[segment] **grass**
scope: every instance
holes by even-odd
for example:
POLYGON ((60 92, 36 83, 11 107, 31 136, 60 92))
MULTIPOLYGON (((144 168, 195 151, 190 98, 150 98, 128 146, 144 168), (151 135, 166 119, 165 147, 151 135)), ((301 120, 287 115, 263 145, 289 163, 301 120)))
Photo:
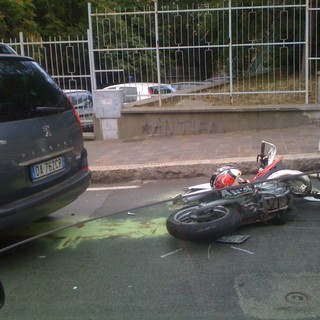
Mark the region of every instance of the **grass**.
MULTIPOLYGON (((207 104, 218 105, 264 105, 297 104, 305 104, 305 92, 300 93, 295 91, 305 91, 305 82, 296 77, 281 77, 278 75, 272 75, 272 77, 267 75, 258 76, 244 79, 234 79, 233 84, 233 95, 231 100, 230 93, 230 84, 223 84, 209 89, 205 89, 197 92, 197 95, 191 96, 180 96, 183 100, 188 99, 196 101, 202 101, 207 104), (285 93, 276 93, 276 91, 290 91, 285 93), (264 92, 275 92, 273 93, 262 93, 264 92)), ((309 104, 317 103, 317 84, 314 78, 309 84, 309 104)), ((168 101, 165 105, 173 105, 172 101, 168 101)))

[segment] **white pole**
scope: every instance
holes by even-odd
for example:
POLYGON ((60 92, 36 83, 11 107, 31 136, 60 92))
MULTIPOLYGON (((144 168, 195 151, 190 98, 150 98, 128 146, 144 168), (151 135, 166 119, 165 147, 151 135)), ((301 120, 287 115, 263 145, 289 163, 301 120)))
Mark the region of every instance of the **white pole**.
POLYGON ((162 106, 161 91, 161 85, 160 87, 161 81, 160 60, 159 41, 158 19, 158 1, 156 0, 154 0, 155 19, 155 27, 156 45, 156 50, 157 68, 157 72, 158 88, 159 106, 160 107, 162 106))
POLYGON ((93 44, 93 35, 92 26, 91 7, 91 3, 88 3, 88 21, 89 27, 87 31, 88 42, 89 60, 90 72, 91 82, 91 86, 92 94, 97 88, 96 81, 95 70, 93 44))
POLYGON ((304 60, 305 66, 305 91, 306 89, 305 96, 305 104, 308 104, 309 102, 309 0, 306 0, 306 6, 305 33, 305 62, 304 60))
POLYGON ((232 9, 231 11, 232 5, 231 0, 229 0, 229 68, 230 86, 230 101, 233 106, 233 76, 232 72, 233 68, 232 59, 232 9))
POLYGON ((19 33, 20 49, 20 54, 21 56, 25 56, 24 47, 24 37, 23 32, 20 31, 19 33))

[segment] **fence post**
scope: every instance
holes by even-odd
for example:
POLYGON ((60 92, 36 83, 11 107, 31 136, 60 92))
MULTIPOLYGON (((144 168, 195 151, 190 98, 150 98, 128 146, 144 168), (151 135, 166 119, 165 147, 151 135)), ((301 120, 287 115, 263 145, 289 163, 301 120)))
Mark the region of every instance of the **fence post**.
POLYGON ((320 71, 318 71, 317 74, 317 102, 320 103, 320 71))
POLYGON ((160 60, 159 45, 159 38, 158 19, 158 1, 156 0, 154 0, 155 21, 155 27, 156 45, 156 50, 157 68, 157 77, 159 88, 158 90, 159 94, 159 107, 163 106, 162 105, 161 92, 160 86, 161 82, 160 60))
POLYGON ((21 56, 25 56, 24 47, 24 39, 23 32, 20 31, 19 34, 20 50, 20 54, 21 56))
POLYGON ((233 105, 233 78, 232 71, 233 67, 232 62, 232 2, 233 1, 229 0, 229 31, 228 29, 229 35, 229 67, 230 85, 230 104, 233 105))
POLYGON ((95 71, 94 57, 94 53, 93 48, 94 48, 93 43, 93 35, 92 26, 91 7, 91 3, 88 3, 88 23, 89 25, 87 31, 88 44, 89 64, 90 68, 91 86, 91 91, 93 92, 97 89, 95 71))
POLYGON ((305 62, 304 60, 305 66, 305 82, 306 86, 305 91, 305 104, 308 104, 309 102, 309 56, 309 13, 311 12, 309 8, 309 0, 306 0, 306 10, 305 29, 305 62))

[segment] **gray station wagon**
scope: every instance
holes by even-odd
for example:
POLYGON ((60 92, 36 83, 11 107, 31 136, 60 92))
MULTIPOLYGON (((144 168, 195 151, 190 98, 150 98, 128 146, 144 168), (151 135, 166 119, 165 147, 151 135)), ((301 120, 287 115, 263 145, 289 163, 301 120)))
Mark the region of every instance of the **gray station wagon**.
POLYGON ((74 200, 85 191, 90 183, 91 176, 87 160, 87 153, 84 146, 80 120, 75 110, 63 92, 43 69, 31 58, 14 55, 0 55, 0 216, 0 230, 28 221, 37 220, 65 206, 74 200))

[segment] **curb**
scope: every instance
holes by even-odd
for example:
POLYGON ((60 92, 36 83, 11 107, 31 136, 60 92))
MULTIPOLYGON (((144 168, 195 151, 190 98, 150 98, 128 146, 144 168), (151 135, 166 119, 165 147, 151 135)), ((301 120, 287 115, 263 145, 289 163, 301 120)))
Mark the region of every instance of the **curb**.
MULTIPOLYGON (((257 164, 252 157, 247 157, 243 158, 238 158, 232 161, 228 159, 189 161, 169 162, 142 164, 107 166, 94 166, 90 167, 92 174, 92 183, 106 183, 125 182, 139 180, 182 179, 200 177, 209 177, 218 168, 226 164, 237 167, 245 174, 255 174, 258 168, 257 164)), ((319 170, 320 172, 320 156, 317 152, 312 154, 303 154, 289 155, 285 156, 283 163, 285 168, 298 170, 305 172, 319 170)))

